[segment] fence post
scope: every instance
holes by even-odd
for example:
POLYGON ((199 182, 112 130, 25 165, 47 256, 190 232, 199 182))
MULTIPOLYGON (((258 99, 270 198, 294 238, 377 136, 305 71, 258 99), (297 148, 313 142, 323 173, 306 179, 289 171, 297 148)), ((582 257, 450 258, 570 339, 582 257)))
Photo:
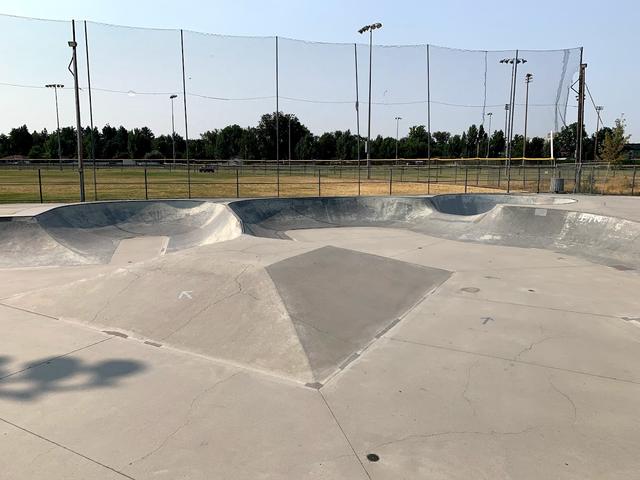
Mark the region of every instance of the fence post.
POLYGON ((240 197, 239 184, 239 169, 240 168, 236 167, 236 198, 238 198, 240 197))
POLYGON ((541 165, 539 164, 538 163, 537 181, 537 192, 539 195, 540 191, 541 175, 541 165))
POLYGON ((321 170, 322 169, 318 168, 318 178, 317 176, 318 184, 318 197, 321 197, 321 170))
POLYGON ((145 196, 145 200, 148 200, 148 186, 147 171, 147 167, 145 167, 144 170, 144 178, 145 196))
POLYGON ((277 193, 277 197, 280 197, 280 188, 279 163, 278 166, 276 168, 276 175, 277 193))
POLYGON ((38 177, 39 191, 39 195, 40 203, 43 203, 42 183, 41 174, 41 170, 39 167, 38 172, 38 177))
POLYGON ((458 164, 456 162, 455 166, 454 175, 454 184, 457 185, 458 168, 458 164))
POLYGON ((511 173, 511 165, 509 164, 507 168, 507 193, 510 193, 511 173))
POLYGON ((431 167, 430 163, 427 167, 427 194, 430 194, 431 173, 431 167))
POLYGON ((190 162, 187 162, 187 175, 188 183, 188 197, 190 200, 191 196, 191 183, 190 166, 190 162))
POLYGON ((464 193, 467 193, 468 177, 468 167, 469 166, 465 165, 465 178, 464 189, 464 193))
POLYGON ((635 164, 633 168, 632 182, 631 191, 631 195, 633 196, 635 192, 635 188, 636 174, 637 167, 635 164))
POLYGON ((357 174, 358 192, 358 196, 362 195, 361 194, 361 168, 359 160, 357 170, 358 170, 357 174))
POLYGON ((498 177, 497 184, 498 188, 500 188, 501 182, 501 175, 502 167, 500 166, 498 166, 498 177))
POLYGON ((389 169, 389 194, 391 197, 392 193, 393 173, 393 169, 391 166, 389 169))
POLYGON ((526 191, 526 168, 525 166, 521 166, 522 170, 523 174, 522 173, 523 183, 523 190, 526 191))

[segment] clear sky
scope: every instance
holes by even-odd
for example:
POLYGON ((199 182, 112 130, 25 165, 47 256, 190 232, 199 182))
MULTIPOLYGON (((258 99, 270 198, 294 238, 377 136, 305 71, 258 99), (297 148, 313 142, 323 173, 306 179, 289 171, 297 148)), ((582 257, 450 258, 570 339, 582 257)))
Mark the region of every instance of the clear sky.
MULTIPOLYGON (((427 43, 465 49, 492 50, 521 49, 525 50, 556 49, 584 46, 584 61, 588 63, 587 82, 596 102, 604 106, 603 119, 608 126, 623 113, 633 141, 640 141, 640 98, 631 88, 640 76, 640 64, 632 53, 639 34, 640 2, 623 0, 606 3, 591 0, 575 1, 490 1, 450 0, 442 2, 411 0, 378 1, 372 0, 240 0, 226 1, 76 0, 0 0, 0 13, 65 20, 74 19, 135 26, 173 28, 232 35, 279 36, 314 41, 351 43, 365 41, 356 31, 362 24, 379 21, 385 26, 375 33, 375 43, 391 45, 427 43)), ((210 92, 212 84, 232 97, 237 92, 271 95, 271 80, 260 83, 238 80, 243 75, 230 75, 235 55, 241 55, 244 48, 265 54, 256 56, 256 63, 270 55, 270 44, 258 43, 226 49, 223 44, 205 45, 206 38, 194 36, 185 40, 193 61, 211 59, 211 70, 202 69, 200 79, 196 73, 187 80, 189 91, 210 92)), ((119 29, 106 33, 101 47, 99 29, 88 35, 94 44, 91 57, 118 53, 125 59, 120 67, 129 71, 132 63, 146 57, 144 53, 165 48, 165 40, 172 45, 167 57, 173 61, 176 55, 174 38, 146 36, 138 42, 141 50, 135 55, 129 52, 128 42, 117 43, 119 29)), ((382 104, 388 94, 393 103, 402 103, 403 93, 415 87, 407 78, 416 77, 422 68, 422 51, 404 49, 397 55, 387 49, 376 55, 378 62, 406 79, 395 83, 391 89, 373 93, 382 104), (384 55, 393 53, 395 59, 385 64, 384 55)), ((120 117, 135 117, 133 111, 140 111, 140 123, 148 116, 164 116, 160 111, 148 110, 147 98, 124 106, 123 96, 96 92, 96 125, 108 122, 136 126, 120 117)), ((290 105, 283 99, 279 108, 308 117, 313 130, 328 128, 326 119, 341 118, 334 127, 355 129, 353 125, 343 125, 353 114, 353 106, 336 104, 321 106, 290 105)), ((350 100, 345 79, 307 82, 307 89, 281 81, 281 96, 350 100)), ((0 88, 0 100, 12 109, 28 104, 22 117, 32 128, 52 127, 50 111, 23 101, 26 95, 36 96, 52 93, 0 88)), ((422 106, 382 106, 377 107, 378 130, 385 134, 395 134, 394 115, 404 116, 401 131, 412 123, 424 123, 422 106)), ((246 125, 249 121, 242 109, 194 99, 192 106, 196 133, 205 128, 203 122, 215 109, 219 122, 230 119, 246 125)), ((300 46, 284 42, 282 46, 281 75, 306 74, 327 75, 336 67, 321 60, 305 65, 286 64, 300 46)), ((540 58, 539 66, 533 61, 532 71, 539 72, 531 88, 544 84, 544 68, 555 69, 558 58, 540 58)), ((180 78, 171 73, 168 86, 161 82, 139 86, 140 90, 171 91, 180 86, 180 78)), ((41 36, 47 44, 47 32, 36 27, 37 32, 12 38, 20 45, 32 43, 41 36)), ((492 84, 490 104, 505 103, 495 92, 503 92, 507 76, 492 84)), ((442 111, 439 129, 456 128, 452 111, 442 111)), ((71 103, 61 100, 62 124, 73 124, 71 103)), ((250 100, 252 112, 272 110, 271 100, 250 100)), ((139 74, 158 78, 166 67, 159 61, 139 74)), ((118 71, 118 64, 105 65, 95 62, 94 86, 100 87, 100 68, 118 71)), ((339 64, 351 62, 352 51, 338 50, 330 56, 339 64)), ((441 62, 443 72, 455 78, 456 57, 441 62)), ((587 102, 586 128, 591 132, 595 126, 595 115, 587 102)), ((447 77, 442 73, 441 101, 456 97, 452 91, 445 92, 447 77)), ((479 104, 476 97, 468 101, 466 87, 461 85, 459 103, 479 104)), ((359 48, 361 76, 366 73, 366 51, 359 48)), ((479 124, 483 114, 473 109, 466 115, 479 124)), ((105 87, 112 87, 117 82, 105 73, 102 79, 105 87)), ((567 124, 575 120, 575 106, 567 109, 567 124)), ((478 59, 461 58, 462 71, 478 59)), ((270 68, 268 57, 257 69, 264 68, 266 79, 270 68)), ((361 103, 366 97, 366 82, 361 78, 361 103)), ((494 121, 502 118, 502 111, 496 107, 494 121)), ((540 128, 550 128, 548 122, 540 120, 540 128)), ((378 85, 385 84, 384 74, 380 73, 378 85)), ((0 130, 5 131, 9 125, 0 121, 0 130)), ((128 89, 128 83, 123 81, 119 87, 128 89)), ((67 76, 58 80, 71 84, 67 76)), ((3 54, 12 47, 5 43, 3 54)), ((0 82, 8 82, 0 72, 0 82)), ((15 74, 23 82, 28 77, 15 74)), ((24 72, 35 67, 20 67, 24 72)), ((362 132, 367 124, 361 119, 362 132)), ((573 95, 569 103, 575 105, 573 95)))

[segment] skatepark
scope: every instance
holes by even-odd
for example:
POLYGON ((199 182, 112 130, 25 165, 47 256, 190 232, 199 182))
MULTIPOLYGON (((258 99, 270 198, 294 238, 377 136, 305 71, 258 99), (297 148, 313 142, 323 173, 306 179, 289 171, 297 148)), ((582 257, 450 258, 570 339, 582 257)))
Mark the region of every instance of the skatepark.
POLYGON ((4 332, 0 354, 0 428, 7 448, 0 452, 5 478, 64 479, 225 478, 465 479, 470 478, 634 478, 639 470, 640 292, 640 202, 632 197, 569 195, 477 195, 422 197, 355 197, 126 201, 44 205, 18 204, 0 206, 0 321, 4 332))

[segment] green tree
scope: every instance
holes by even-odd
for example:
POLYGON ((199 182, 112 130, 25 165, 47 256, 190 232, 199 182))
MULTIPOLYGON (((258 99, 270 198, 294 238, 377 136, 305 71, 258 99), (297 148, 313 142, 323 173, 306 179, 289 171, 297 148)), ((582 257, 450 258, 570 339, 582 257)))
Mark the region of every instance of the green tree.
POLYGON ((602 159, 607 162, 618 164, 623 162, 625 158, 623 154, 624 148, 630 137, 630 135, 625 135, 625 120, 620 118, 615 120, 615 124, 611 131, 606 133, 601 152, 602 159))
POLYGON ((12 129, 9 134, 9 142, 11 154, 16 155, 28 155, 33 143, 32 136, 26 125, 25 125, 12 129))

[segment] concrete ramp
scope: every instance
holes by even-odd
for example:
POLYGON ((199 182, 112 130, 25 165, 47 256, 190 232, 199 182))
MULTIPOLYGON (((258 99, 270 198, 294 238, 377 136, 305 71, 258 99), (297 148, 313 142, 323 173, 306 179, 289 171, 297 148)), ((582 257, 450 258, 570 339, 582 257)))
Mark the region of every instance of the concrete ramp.
MULTIPOLYGON (((133 201, 101 202, 70 205, 54 208, 33 217, 14 217, 0 225, 0 238, 5 238, 0 256, 0 266, 27 266, 91 264, 109 263, 123 240, 148 237, 167 237, 165 251, 170 252, 231 239, 241 234, 239 220, 222 204, 212 202, 189 200, 133 201)), ((142 254, 147 259, 149 254, 142 254)))

